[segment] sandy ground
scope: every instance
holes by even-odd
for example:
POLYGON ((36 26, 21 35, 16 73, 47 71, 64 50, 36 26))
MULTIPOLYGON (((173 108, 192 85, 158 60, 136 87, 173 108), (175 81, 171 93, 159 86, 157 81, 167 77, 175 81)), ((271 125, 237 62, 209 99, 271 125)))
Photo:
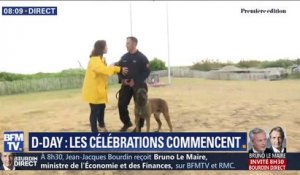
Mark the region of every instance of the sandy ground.
MULTIPOLYGON (((160 97, 166 99, 169 105, 174 131, 183 132, 193 131, 206 132, 212 131, 216 132, 229 131, 248 131, 255 127, 260 127, 269 130, 273 127, 278 125, 286 129, 287 134, 288 152, 300 152, 300 120, 299 116, 300 112, 300 81, 294 80, 272 81, 231 81, 209 80, 186 78, 175 78, 172 85, 158 88, 149 87, 149 97, 160 97)), ((80 89, 74 90, 66 90, 7 96, 0 97, 0 131, 20 130, 26 133, 35 131, 40 132, 49 132, 53 131, 60 132, 89 132, 89 106, 80 99, 80 89)), ((107 106, 105 119, 108 130, 113 132, 117 131, 123 126, 119 119, 115 95, 120 85, 114 85, 110 87, 109 97, 110 102, 107 106)), ((184 172, 180 171, 173 174, 207 174, 208 172, 198 171, 190 171, 184 172)), ((89 174, 92 172, 70 172, 62 171, 54 173, 63 174, 89 174)), ((162 131, 168 132, 168 128, 164 119, 162 117, 162 131)), ((234 174, 226 171, 219 171, 217 172, 209 172, 210 174, 234 174)), ((151 130, 154 131, 157 125, 153 118, 151 121, 151 130)), ((170 172, 151 172, 147 171, 146 174, 167 174, 170 172)), ((261 172, 240 172, 236 174, 261 174, 261 172)), ((117 172, 104 172, 104 174, 126 174, 126 172, 117 172)), ((130 113, 133 114, 133 100, 130 106, 130 113)), ((130 171, 129 174, 141 174, 141 172, 130 171)), ((3 134, 0 134, 0 140, 3 140, 3 134)), ((295 172, 289 172, 289 174, 300 174, 295 172)), ((4 150, 1 143, 0 150, 4 150)), ((45 173, 53 174, 53 172, 42 172, 45 173)), ((266 172, 263 174, 275 174, 266 172)), ((130 116, 133 122, 133 115, 130 116)), ((24 138, 27 140, 27 133, 24 138)), ((27 143, 24 148, 27 150, 27 143)), ((38 171, 33 174, 40 174, 38 171)))

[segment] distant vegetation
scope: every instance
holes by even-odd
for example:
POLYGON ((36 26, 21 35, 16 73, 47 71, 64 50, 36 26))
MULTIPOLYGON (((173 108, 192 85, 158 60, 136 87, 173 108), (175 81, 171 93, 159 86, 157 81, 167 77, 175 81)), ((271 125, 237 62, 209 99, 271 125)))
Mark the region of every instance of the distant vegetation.
POLYGON ((233 65, 237 67, 244 68, 267 68, 276 67, 289 68, 294 65, 300 65, 300 60, 298 59, 294 60, 286 59, 281 59, 273 61, 269 61, 249 60, 242 60, 235 64, 230 62, 228 63, 223 63, 218 61, 212 60, 207 59, 193 64, 190 68, 194 70, 207 71, 219 69, 225 66, 229 65, 233 65))
POLYGON ((0 72, 0 95, 9 95, 13 94, 26 93, 43 91, 47 91, 64 89, 81 88, 82 84, 85 73, 85 71, 81 69, 69 69, 56 73, 47 73, 25 74, 19 74, 4 72, 0 72))
POLYGON ((199 62, 193 64, 191 68, 191 69, 196 70, 205 71, 216 70, 228 65, 232 65, 234 64, 230 62, 226 63, 222 63, 217 60, 213 60, 205 59, 207 60, 203 60, 199 62))
POLYGON ((289 68, 290 66, 298 64, 299 61, 297 60, 281 59, 274 61, 265 61, 261 62, 260 67, 262 68, 277 67, 289 68))
POLYGON ((68 69, 57 73, 44 73, 26 74, 20 74, 4 72, 0 72, 0 81, 7 81, 24 80, 28 80, 45 78, 56 77, 65 77, 83 75, 85 74, 85 70, 79 69, 68 69))
POLYGON ((236 65, 237 67, 244 68, 259 67, 261 66, 259 65, 263 62, 256 60, 243 60, 239 61, 236 65))
POLYGON ((151 71, 166 70, 167 68, 164 61, 161 60, 157 58, 154 58, 154 59, 150 61, 150 67, 151 71))

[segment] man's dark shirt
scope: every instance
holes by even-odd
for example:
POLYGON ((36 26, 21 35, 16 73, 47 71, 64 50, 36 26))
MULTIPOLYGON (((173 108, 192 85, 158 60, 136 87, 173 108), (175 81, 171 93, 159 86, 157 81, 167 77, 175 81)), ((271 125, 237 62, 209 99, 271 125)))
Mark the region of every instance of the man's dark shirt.
MULTIPOLYGON (((272 153, 276 153, 273 148, 272 146, 268 149, 270 149, 272 153)), ((283 153, 286 153, 286 149, 285 147, 283 153)))
POLYGON ((144 84, 145 80, 146 80, 150 73, 149 62, 147 58, 144 54, 137 50, 138 51, 133 54, 129 53, 129 52, 123 55, 118 63, 118 66, 125 67, 129 68, 128 69, 128 73, 125 75, 124 75, 121 73, 118 74, 119 78, 119 83, 121 83, 123 79, 133 79, 135 83, 136 86, 144 84))

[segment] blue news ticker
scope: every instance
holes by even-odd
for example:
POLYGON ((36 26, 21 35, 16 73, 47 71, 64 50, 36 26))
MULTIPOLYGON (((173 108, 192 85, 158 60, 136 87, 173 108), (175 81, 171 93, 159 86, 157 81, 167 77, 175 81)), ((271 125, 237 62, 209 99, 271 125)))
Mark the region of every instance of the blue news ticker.
POLYGON ((41 153, 20 153, 16 155, 17 159, 15 166, 22 170, 166 170, 220 170, 248 170, 248 153, 197 153, 193 152, 175 153, 144 153, 140 152, 136 153, 131 152, 129 153, 104 153, 100 152, 96 153, 85 152, 69 153, 58 153, 45 152, 41 153))
POLYGON ((103 151, 119 152, 126 151, 247 151, 247 132, 210 132, 212 133, 204 132, 195 132, 153 133, 90 133, 68 132, 53 132, 49 133, 39 132, 29 132, 29 151, 103 151))
MULTIPOLYGON (((68 153, 64 152, 62 153, 54 152, 30 153, 27 152, 23 153, 16 153, 16 157, 14 165, 20 170, 169 170, 231 170, 249 170, 249 163, 248 153, 224 153, 216 152, 210 153, 182 152, 178 153, 174 152, 170 153, 160 152, 151 153, 147 152, 112 153, 96 152, 81 152, 73 153, 75 152, 68 153)), ((300 153, 286 153, 286 158, 287 163, 286 170, 300 170, 300 166, 299 162, 300 158, 300 153)), ((257 158, 257 160, 269 160, 265 159, 257 158)), ((282 172, 281 174, 286 174, 282 172)))
POLYGON ((57 15, 57 7, 55 6, 3 6, 2 9, 2 14, 3 16, 14 15, 57 15))

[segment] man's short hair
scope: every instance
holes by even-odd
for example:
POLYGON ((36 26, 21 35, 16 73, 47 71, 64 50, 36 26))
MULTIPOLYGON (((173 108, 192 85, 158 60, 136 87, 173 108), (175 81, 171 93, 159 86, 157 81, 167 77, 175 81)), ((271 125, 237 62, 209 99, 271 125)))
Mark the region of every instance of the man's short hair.
POLYGON ((133 36, 130 36, 126 38, 129 39, 135 43, 136 44, 138 44, 138 39, 137 38, 133 36))
POLYGON ((276 126, 278 127, 274 127, 273 130, 272 128, 269 134, 271 138, 271 133, 274 131, 276 131, 280 133, 283 139, 285 138, 284 132, 282 128, 280 126, 276 126))
MULTIPOLYGON (((10 154, 14 157, 16 157, 16 153, 12 152, 8 152, 6 153, 12 153, 10 154)), ((0 153, 0 157, 4 156, 3 155, 3 153, 5 153, 5 152, 2 153, 0 153)))
POLYGON ((263 129, 259 128, 255 128, 253 129, 249 132, 249 136, 251 141, 254 139, 254 135, 261 133, 266 133, 263 129))

